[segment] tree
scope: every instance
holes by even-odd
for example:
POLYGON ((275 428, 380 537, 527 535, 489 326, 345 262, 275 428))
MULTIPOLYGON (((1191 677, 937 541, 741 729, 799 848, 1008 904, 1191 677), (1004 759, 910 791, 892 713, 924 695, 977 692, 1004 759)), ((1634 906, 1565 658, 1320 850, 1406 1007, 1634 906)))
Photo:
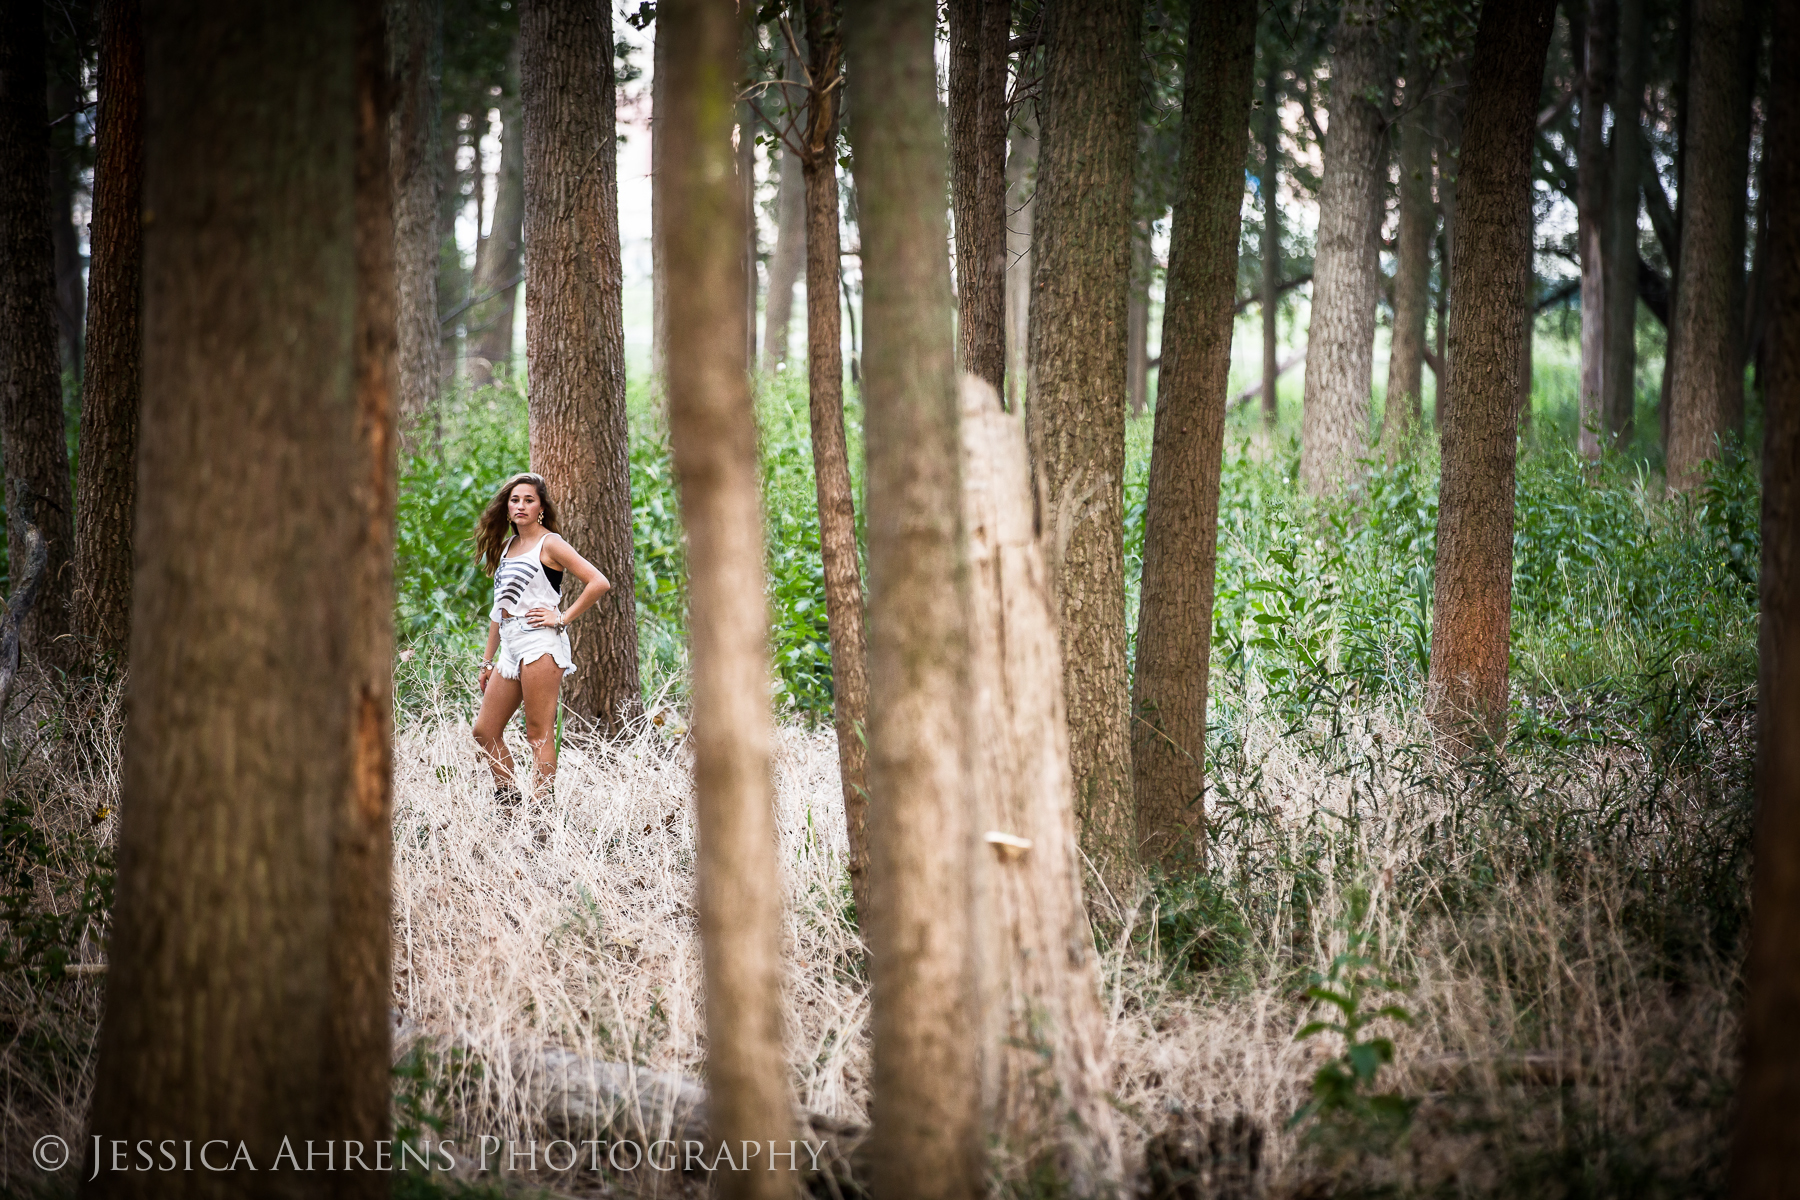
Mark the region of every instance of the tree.
POLYGON ((1004 320, 1006 240, 1007 67, 1011 9, 1009 0, 949 0, 946 11, 950 44, 948 122, 955 232, 958 321, 963 369, 1000 390, 1004 385, 1005 359, 1004 320))
POLYGON ((958 401, 944 203, 946 162, 934 79, 934 0, 855 0, 844 23, 864 274, 869 601, 870 914, 867 923, 874 996, 871 1168, 877 1195, 974 1198, 985 1193, 971 872, 977 867, 963 745, 968 678, 967 567, 963 546, 958 401))
POLYGON ((142 246, 143 33, 140 0, 108 0, 102 5, 93 215, 90 236, 90 300, 81 414, 75 573, 75 627, 86 655, 123 657, 129 645, 133 538, 140 389, 140 317, 142 246))
MULTIPOLYGON (((768 695, 767 628, 756 429, 743 346, 743 179, 732 170, 733 91, 740 76, 743 29, 731 4, 717 0, 663 0, 658 19, 681 52, 669 55, 662 122, 669 348, 668 389, 672 446, 688 543, 696 798, 699 826, 699 904, 706 973, 708 1110, 712 1136, 729 1145, 794 1137, 781 1027, 782 898, 770 777, 772 734, 768 695)), ((723 1193, 734 1198, 793 1195, 792 1181, 772 1170, 742 1169, 724 1176, 723 1193)))
POLYGON ((1375 0, 1346 0, 1342 7, 1332 60, 1330 128, 1323 147, 1316 254, 1303 403, 1301 477, 1309 495, 1336 493, 1349 474, 1366 440, 1379 272, 1372 223, 1377 215, 1384 142, 1382 115, 1370 98, 1382 85, 1382 48, 1377 23, 1379 7, 1375 0))
POLYGON ((1641 127, 1644 89, 1644 0, 1618 0, 1619 41, 1609 184, 1610 188, 1604 290, 1606 311, 1601 410, 1606 434, 1613 443, 1630 437, 1634 427, 1636 395, 1636 355, 1635 338, 1639 283, 1638 216, 1645 157, 1641 127))
POLYGON ((1278 421, 1278 311, 1281 263, 1280 230, 1278 195, 1281 127, 1279 108, 1281 96, 1280 71, 1271 43, 1261 49, 1263 106, 1259 118, 1261 169, 1258 184, 1263 220, 1261 235, 1262 416, 1265 429, 1272 431, 1278 421))
POLYGON ((1179 183, 1174 212, 1163 332, 1164 346, 1145 514, 1144 555, 1131 725, 1137 844, 1144 859, 1172 871, 1199 867, 1204 846, 1203 769, 1223 428, 1229 375, 1243 171, 1254 62, 1256 15, 1253 0, 1192 5, 1188 32, 1179 183))
POLYGON ((89 5, 61 5, 47 26, 48 41, 47 72, 50 145, 49 180, 50 228, 53 248, 55 311, 63 371, 79 385, 84 371, 83 337, 86 319, 86 298, 75 209, 88 147, 82 145, 79 118, 85 97, 83 74, 91 60, 88 53, 95 38, 90 26, 94 15, 89 5))
MULTIPOLYGON (((391 1105, 387 855, 391 671, 392 395, 393 296, 379 8, 315 0, 275 6, 161 5, 147 30, 145 176, 143 388, 130 715, 127 720, 115 922, 91 1122, 95 1133, 138 1140, 226 1138, 261 1166, 308 1139, 384 1139, 391 1105)), ((89 1185, 105 1195, 231 1195, 243 1187, 233 1178, 144 1171, 89 1185)), ((284 1191, 317 1196, 384 1193, 385 1177, 290 1173, 284 1191)))
POLYGON ((1006 208, 1009 215, 1006 233, 1007 270, 1005 276, 1006 365, 1004 394, 1010 409, 1023 401, 1029 341, 1031 281, 1032 275, 1031 252, 1036 170, 1039 150, 1038 127, 1032 102, 1025 102, 1017 119, 1009 126, 1008 137, 1006 208))
POLYGON ((389 0, 387 7, 391 86, 395 97, 391 122, 390 163, 393 175, 398 348, 398 420, 402 438, 411 446, 421 423, 435 408, 440 380, 438 296, 439 218, 442 156, 440 112, 443 63, 443 0, 389 0))
POLYGON ((516 44, 507 61, 507 83, 498 106, 502 121, 501 148, 490 234, 479 240, 472 289, 476 297, 489 297, 472 309, 469 376, 477 387, 505 375, 513 353, 517 285, 522 275, 523 195, 523 123, 520 105, 518 49, 516 44))
POLYGON ((572 641, 577 672, 564 688, 566 708, 613 735, 625 731, 642 712, 635 610, 616 171, 614 53, 610 7, 571 0, 527 0, 520 12, 519 44, 524 135, 524 237, 531 250, 527 261, 527 353, 532 467, 547 478, 558 500, 563 536, 613 584, 589 621, 576 626, 572 641))
POLYGON ((4 444, 3 456, 10 579, 24 578, 26 561, 25 511, 29 508, 49 550, 43 589, 20 629, 21 646, 49 670, 74 665, 69 608, 72 592, 73 519, 62 398, 54 296, 53 253, 48 217, 49 143, 46 104, 44 15, 41 0, 4 0, 0 22, 9 32, 0 42, 0 161, 8 165, 0 174, 0 439, 4 444))
POLYGON ((1578 248, 1580 267, 1580 357, 1578 449, 1587 458, 1599 457, 1605 425, 1603 406, 1607 300, 1605 288, 1610 196, 1603 109, 1614 94, 1617 0, 1589 0, 1581 33, 1582 63, 1577 171, 1578 248))
POLYGON ((1450 319, 1448 376, 1440 405, 1442 460, 1427 712, 1453 743, 1465 744, 1505 732, 1513 545, 1517 375, 1527 316, 1519 263, 1530 251, 1530 221, 1525 199, 1530 186, 1531 145, 1555 0, 1484 4, 1476 31, 1463 134, 1450 319))
POLYGON ((1430 298, 1430 258, 1437 222, 1431 195, 1431 105, 1427 98, 1436 73, 1427 70, 1419 40, 1415 37, 1409 44, 1406 65, 1405 111, 1394 127, 1398 144, 1399 206, 1393 303, 1394 319, 1381 437, 1384 455, 1390 466, 1398 461, 1423 419, 1422 388, 1426 325, 1430 298))
MULTIPOLYGON (((778 165, 776 243, 769 265, 769 291, 765 307, 763 371, 772 374, 788 357, 794 288, 806 266, 805 187, 797 157, 779 138, 771 152, 778 165)), ((782 79, 799 77, 799 57, 793 48, 782 45, 782 79)), ((780 90, 785 104, 789 85, 783 85, 780 90)))
POLYGON ((1128 677, 1126 667, 1122 526, 1126 364, 1134 156, 1140 99, 1138 67, 1140 0, 1099 0, 1049 7, 1044 28, 1045 59, 1038 186, 1034 198, 1028 421, 1033 447, 1048 488, 1046 522, 1058 530, 1059 561, 1053 564, 1058 598, 1071 755, 1083 849, 1115 893, 1136 890, 1135 818, 1131 792, 1128 677))

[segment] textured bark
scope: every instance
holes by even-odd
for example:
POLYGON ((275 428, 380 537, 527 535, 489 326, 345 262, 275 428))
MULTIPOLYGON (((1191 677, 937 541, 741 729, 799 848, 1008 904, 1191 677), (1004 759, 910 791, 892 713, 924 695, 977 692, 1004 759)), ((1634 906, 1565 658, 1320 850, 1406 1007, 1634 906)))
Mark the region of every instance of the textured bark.
POLYGON ((443 42, 443 0, 388 0, 389 67, 394 100, 390 124, 390 165, 393 175, 397 317, 398 424, 407 451, 417 448, 417 434, 435 410, 440 380, 438 298, 440 189, 443 152, 440 113, 443 42))
POLYGON ((502 119, 501 148, 490 234, 479 242, 472 290, 474 295, 494 297, 473 308, 469 314, 470 342, 468 371, 471 382, 477 387, 507 376, 513 351, 517 285, 507 285, 520 276, 522 263, 524 134, 519 91, 518 47, 516 42, 508 63, 508 87, 498 106, 502 119))
POLYGON ((662 189, 662 153, 661 123, 669 104, 666 85, 670 46, 662 21, 655 24, 653 51, 651 136, 652 216, 651 248, 652 252, 652 368, 655 379, 667 380, 667 360, 666 201, 662 189))
MULTIPOLYGON (((1741 1200, 1800 1197, 1800 1180, 1793 1171, 1792 1149, 1800 1137, 1800 1031, 1792 1017, 1800 1006, 1800 223, 1771 221, 1767 262, 1770 326, 1766 352, 1757 724, 1754 871, 1742 1043, 1730 1183, 1731 1194, 1741 1200)), ((1764 133, 1766 187, 1775 214, 1800 212, 1800 81, 1792 70, 1772 71, 1769 119, 1764 133)), ((1800 62, 1800 7, 1788 0, 1774 3, 1772 61, 1777 64, 1800 62)))
MULTIPOLYGON (((386 1138, 389 1114, 385 753, 391 656, 382 646, 393 597, 380 588, 392 542, 391 446, 382 448, 381 344, 391 345, 392 298, 384 286, 387 194, 357 194, 381 176, 380 47, 377 22, 345 1, 270 5, 157 4, 146 23, 145 191, 143 408, 131 667, 114 931, 90 1129, 104 1138, 239 1141, 259 1168, 273 1162, 283 1140, 386 1138)), ((86 1185, 95 1195, 237 1196, 244 1184, 232 1175, 128 1172, 86 1185)), ((290 1196, 380 1192, 386 1179, 288 1171, 261 1186, 290 1196)))
POLYGON ((1475 38, 1462 151, 1447 377, 1440 404, 1442 459, 1427 713, 1453 746, 1503 735, 1506 714, 1514 512, 1517 375, 1527 316, 1520 286, 1520 260, 1530 252, 1530 227, 1526 201, 1531 179, 1531 144, 1554 8, 1553 0, 1484 6, 1475 38))
MULTIPOLYGON (((757 434, 743 342, 743 181, 732 169, 733 93, 739 74, 742 27, 733 6, 720 0, 664 0, 658 16, 681 53, 670 55, 662 135, 668 283, 670 429, 688 546, 696 803, 699 823, 699 904, 706 982, 708 1106, 713 1136, 731 1144, 795 1138, 781 1027, 782 898, 770 777, 772 737, 757 434)), ((717 1183, 724 1197, 786 1197, 796 1191, 789 1174, 744 1168, 724 1174, 717 1183)))
MULTIPOLYGON (((563 536, 604 574, 612 588, 571 631, 576 672, 563 686, 568 711, 598 723, 609 734, 623 733, 642 712, 635 605, 616 177, 614 51, 610 8, 562 0, 527 0, 521 11, 519 40, 524 137, 524 235, 532 249, 527 264, 527 351, 532 468, 545 476, 557 498, 563 536)), ((570 574, 564 585, 574 592, 583 585, 570 574)))
POLYGON ((1131 211, 1139 95, 1138 64, 1141 4, 1136 0, 1053 5, 1046 16, 1040 171, 1035 199, 1028 416, 1034 452, 1047 483, 1046 524, 1057 530, 1058 559, 1052 564, 1058 597, 1072 766, 1083 849, 1111 890, 1122 898, 1137 890, 1135 817, 1132 803, 1122 544, 1124 435, 1131 211))
POLYGON ((1011 7, 1008 0, 948 0, 946 11, 949 35, 948 125, 955 238, 959 338, 963 369, 1001 391, 1005 374, 1006 171, 1007 137, 1006 86, 1011 7))
POLYGON ((1223 428, 1229 377, 1242 187, 1252 83, 1256 13, 1253 0, 1192 5, 1187 44, 1179 179, 1174 209, 1163 333, 1163 356, 1148 486, 1131 731, 1138 845, 1145 860, 1172 872, 1197 870, 1204 864, 1204 754, 1223 428))
POLYGON ((1700 464, 1717 456, 1719 439, 1740 430, 1743 416, 1742 325, 1742 227, 1747 179, 1748 113, 1739 76, 1740 37, 1744 14, 1743 0, 1694 0, 1682 199, 1680 265, 1672 319, 1681 340, 1670 367, 1667 479, 1671 492, 1693 490, 1705 481, 1700 464))
POLYGON ((965 374, 962 385, 963 504, 970 549, 971 724, 982 732, 971 762, 979 828, 1025 840, 1029 847, 991 845, 999 860, 981 874, 986 886, 984 1021, 991 1084, 990 1135, 1015 1157, 1049 1162, 1073 1195, 1097 1195, 1120 1174, 1119 1131, 1107 1094, 1108 1067, 1097 958, 1083 901, 1061 682, 1059 640, 1046 552, 1034 519, 1033 478, 1020 416, 1001 411, 996 393, 985 382, 965 374))
POLYGON ((84 335, 86 300, 78 235, 73 212, 79 167, 76 157, 78 124, 74 115, 81 103, 73 75, 79 64, 51 62, 48 67, 50 75, 47 102, 49 119, 57 122, 51 129, 49 191, 55 286, 55 304, 61 368, 79 384, 84 368, 84 335))
POLYGON ((851 886, 860 922, 869 914, 866 747, 865 743, 868 691, 862 586, 855 523, 855 498, 850 475, 843 412, 843 345, 839 303, 840 247, 837 171, 838 105, 842 90, 842 44, 838 0, 807 0, 804 11, 812 88, 803 129, 801 165, 805 187, 806 275, 809 411, 833 679, 834 722, 849 845, 851 886))
POLYGON ((1399 461, 1422 421, 1422 385, 1426 324, 1430 301, 1430 261, 1436 221, 1431 195, 1431 107, 1421 98, 1429 79, 1415 49, 1408 62, 1408 115, 1397 124, 1399 171, 1399 209, 1394 287, 1394 322, 1380 443, 1390 466, 1399 461))
POLYGON ((867 928, 874 993, 871 1163, 875 1196, 928 1199, 984 1196, 979 1007, 973 903, 977 889, 972 800, 964 757, 968 687, 967 573, 961 516, 959 414, 945 213, 945 150, 936 96, 933 0, 859 0, 846 6, 844 28, 864 274, 869 596, 870 915, 867 928))
POLYGON ((1584 72, 1580 86, 1580 122, 1577 147, 1577 243, 1580 271, 1580 359, 1578 393, 1578 449, 1583 456, 1592 459, 1600 456, 1605 423, 1603 406, 1607 311, 1606 279, 1607 219, 1610 205, 1609 164, 1604 135, 1604 106, 1613 98, 1616 51, 1617 0, 1588 0, 1583 51, 1584 72))
POLYGON ((23 515, 28 506, 47 545, 48 559, 41 592, 20 628, 21 647, 47 669, 68 669, 76 660, 71 632, 73 526, 54 299, 53 252, 48 219, 49 146, 46 105, 44 15, 41 0, 7 0, 0 8, 0 25, 9 32, 0 42, 0 162, 7 165, 0 173, 0 423, 8 529, 9 579, 24 579, 27 552, 23 515))
POLYGON ((1132 270, 1128 306, 1127 347, 1127 394, 1131 416, 1142 416, 1149 403, 1148 388, 1149 355, 1148 351, 1149 289, 1152 264, 1149 221, 1141 218, 1135 223, 1132 236, 1132 270))
POLYGON ((1612 441, 1628 440, 1634 431, 1636 358, 1635 337, 1638 285, 1638 221, 1644 158, 1641 127, 1644 85, 1644 0, 1618 0, 1619 41, 1610 168, 1605 293, 1607 307, 1602 375, 1602 413, 1605 432, 1612 441))
POLYGON ((140 395, 140 299, 142 256, 143 31, 139 0, 106 0, 100 11, 100 53, 90 271, 91 297, 81 415, 75 577, 75 625, 85 655, 123 658, 129 643, 133 530, 140 395))
POLYGON ((1379 268, 1371 226, 1382 183, 1380 167, 1385 149, 1382 116, 1367 95, 1381 84, 1382 54, 1377 27, 1378 7, 1373 0, 1349 0, 1343 5, 1332 58, 1330 123, 1322 157, 1318 226, 1302 422, 1301 478, 1309 495, 1333 494, 1350 478, 1367 439, 1379 268))
MULTIPOLYGON (((776 243, 769 263, 769 290, 765 305, 764 349, 763 370, 771 374, 789 358, 794 289, 804 273, 806 256, 805 209, 805 188, 800 165, 791 151, 783 147, 777 157, 779 177, 778 185, 776 243)), ((792 78, 798 76, 797 69, 790 68, 792 78)))
POLYGON ((1006 364, 1005 395, 1009 408, 1015 408, 1024 397, 1029 338, 1031 283, 1031 249, 1036 171, 1039 148, 1035 115, 1028 104, 1008 131, 1007 184, 1006 202, 1008 218, 1006 237, 1007 266, 1005 277, 1006 364))
POLYGON ((1281 94, 1280 73, 1271 51, 1265 58, 1263 74, 1263 108, 1259 122, 1262 153, 1259 193, 1262 198, 1263 223, 1261 249, 1262 264, 1261 287, 1262 359, 1261 407, 1264 428, 1273 432, 1279 417, 1277 386, 1280 370, 1277 360, 1281 261, 1279 204, 1278 199, 1281 126, 1279 108, 1281 94))

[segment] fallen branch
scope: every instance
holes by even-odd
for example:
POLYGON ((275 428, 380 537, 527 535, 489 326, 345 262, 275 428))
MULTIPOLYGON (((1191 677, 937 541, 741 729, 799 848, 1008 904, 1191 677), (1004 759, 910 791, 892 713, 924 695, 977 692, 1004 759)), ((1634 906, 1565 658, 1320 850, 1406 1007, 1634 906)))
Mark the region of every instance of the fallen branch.
MULTIPOLYGON (((1313 278, 1313 272, 1307 272, 1296 277, 1280 282, 1276 288, 1278 296, 1292 289, 1311 282, 1313 278)), ((1261 301, 1260 293, 1244 297, 1237 301, 1234 307, 1234 315, 1243 313, 1248 307, 1261 301)))

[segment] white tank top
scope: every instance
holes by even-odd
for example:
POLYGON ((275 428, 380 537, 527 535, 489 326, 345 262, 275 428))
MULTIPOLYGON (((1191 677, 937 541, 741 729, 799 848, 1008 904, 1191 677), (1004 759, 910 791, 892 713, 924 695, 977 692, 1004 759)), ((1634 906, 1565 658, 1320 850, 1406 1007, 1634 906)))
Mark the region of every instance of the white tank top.
POLYGON ((509 538, 503 549, 502 557, 494 578, 494 602, 490 614, 491 621, 505 620, 503 612, 522 617, 535 607, 559 608, 563 572, 545 567, 541 561, 541 548, 549 535, 547 531, 528 553, 512 558, 504 557, 515 538, 509 538))

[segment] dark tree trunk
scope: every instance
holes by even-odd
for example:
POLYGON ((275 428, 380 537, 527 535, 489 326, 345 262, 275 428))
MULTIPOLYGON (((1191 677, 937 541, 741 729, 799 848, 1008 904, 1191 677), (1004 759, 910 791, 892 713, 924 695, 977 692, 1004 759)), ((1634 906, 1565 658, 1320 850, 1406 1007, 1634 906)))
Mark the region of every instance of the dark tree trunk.
POLYGON ((1394 297, 1394 322, 1381 435, 1385 459, 1391 466, 1401 458, 1422 421, 1422 385, 1426 324, 1430 302, 1430 260, 1435 231, 1435 213, 1431 195, 1431 108, 1423 96, 1432 77, 1426 73, 1416 43, 1408 57, 1407 114, 1397 125, 1399 172, 1399 209, 1394 297))
POLYGON ((389 66, 394 103, 390 124, 390 164, 393 174, 397 316, 398 425, 406 449, 416 449, 419 432, 435 412, 440 382, 438 298, 439 221, 442 160, 440 104, 443 49, 443 0, 388 0, 389 66))
POLYGON ((1016 411, 1024 396, 1029 337, 1031 283, 1031 250, 1035 181, 1038 153, 1037 122, 1029 104, 1024 104, 1023 111, 1009 129, 1008 142, 1006 203, 1008 216, 1006 247, 1008 262, 1005 279, 1005 309, 1007 351, 1005 397, 1010 410, 1016 411))
MULTIPOLYGON (((696 802, 699 825, 698 901, 705 961, 709 1118, 712 1136, 728 1144, 793 1138, 781 1015, 782 895, 771 784, 772 737, 757 432, 743 342, 744 178, 732 170, 733 93, 739 80, 743 27, 731 5, 701 0, 664 0, 659 16, 678 52, 669 56, 662 158, 668 284, 670 430, 689 550, 696 802)), ((771 1159, 764 1169, 732 1170, 714 1183, 725 1198, 794 1196, 793 1177, 776 1172, 771 1159)))
MULTIPOLYGON (((563 685, 566 708, 614 735, 624 733, 642 712, 635 613, 619 231, 617 218, 614 53, 610 8, 564 0, 527 0, 521 11, 519 42, 524 133, 524 237, 531 250, 527 263, 527 349, 532 463, 558 497, 563 536, 601 571, 612 586, 590 615, 574 625, 573 651, 577 672, 563 685)), ((581 583, 570 575, 564 586, 578 590, 581 583)))
POLYGON ((78 123, 74 114, 80 103, 74 72, 80 65, 76 62, 49 64, 48 117, 57 123, 52 127, 49 176, 50 222, 54 260, 56 313, 62 369, 79 384, 84 368, 84 335, 86 299, 78 235, 73 213, 79 167, 76 157, 78 123))
POLYGON ((1636 358, 1635 337, 1638 285, 1638 218, 1644 157, 1641 125, 1644 85, 1644 0, 1618 0, 1619 47, 1610 171, 1610 196, 1607 222, 1605 354, 1602 369, 1602 413, 1609 442, 1628 441, 1634 431, 1636 358))
POLYGON ((1385 148, 1382 115, 1367 97, 1382 84, 1383 57, 1377 26, 1378 6, 1371 0, 1349 0, 1343 5, 1332 58, 1331 123, 1323 152, 1317 241, 1304 392, 1301 477, 1309 495, 1335 494, 1350 477, 1367 439, 1379 268, 1371 228, 1382 183, 1381 165, 1385 148))
POLYGON ((25 512, 29 509, 47 544, 48 556, 42 591, 20 628, 21 647, 47 669, 67 669, 76 663, 71 631, 73 524, 54 296, 53 250, 48 218, 49 145, 46 101, 44 15, 41 0, 7 0, 0 7, 0 26, 8 31, 0 43, 0 162, 7 165, 0 173, 0 442, 4 443, 3 457, 10 579, 23 579, 26 559, 25 512))
MULTIPOLYGON (((131 666, 115 923, 91 1123, 96 1135, 134 1140, 228 1138, 263 1168, 287 1139, 385 1139, 390 1121, 387 811, 392 528, 391 355, 393 311, 378 10, 319 0, 272 7, 158 4, 147 24, 145 186, 143 408, 131 666)), ((87 1185, 95 1195, 237 1196, 244 1184, 230 1175, 121 1174, 87 1185)), ((275 1185, 286 1196, 379 1195, 387 1180, 373 1171, 352 1178, 286 1172, 275 1185)))
POLYGON ((946 8, 950 44, 948 116, 962 369, 1003 391, 1005 367, 1006 169, 1008 116, 1006 111, 1007 55, 1011 8, 1009 0, 949 0, 946 8))
POLYGON ((1674 144, 1672 159, 1675 199, 1669 222, 1671 236, 1664 244, 1669 270, 1666 310, 1671 319, 1665 323, 1666 333, 1665 352, 1658 406, 1659 438, 1666 454, 1671 445, 1672 395, 1677 363, 1687 348, 1680 327, 1674 320, 1680 288, 1681 258, 1680 243, 1687 210, 1687 170, 1691 105, 1690 84, 1692 61, 1692 38, 1696 0, 1676 0, 1675 78, 1670 89, 1670 105, 1673 110, 1674 144))
MULTIPOLYGON (((1449 70, 1445 90, 1437 99, 1435 119, 1437 133, 1435 171, 1437 183, 1439 218, 1438 260, 1440 285, 1436 303, 1435 332, 1437 360, 1434 395, 1441 399, 1447 377, 1449 352, 1448 333, 1455 276, 1456 242, 1455 222, 1459 179, 1459 155, 1463 139, 1463 121, 1467 84, 1466 63, 1454 63, 1449 70)), ((1434 424, 1441 425, 1441 404, 1434 398, 1434 424)))
POLYGON ((1607 217, 1610 205, 1609 164, 1604 135, 1604 107, 1614 94, 1617 0, 1588 0, 1582 50, 1583 72, 1580 88, 1580 122, 1577 153, 1577 238, 1580 269, 1580 365, 1578 399, 1578 448, 1590 460, 1600 455, 1605 424, 1603 404, 1607 313, 1606 280, 1607 217))
POLYGON ((1262 156, 1259 192, 1262 199, 1263 224, 1261 248, 1262 266, 1261 284, 1262 366, 1261 406, 1264 429, 1273 431, 1279 418, 1278 385, 1278 322, 1281 266, 1280 213, 1278 199, 1281 128, 1279 106, 1281 96, 1280 75, 1272 48, 1266 48, 1263 69, 1263 108, 1260 124, 1262 156))
MULTIPOLYGON (((778 175, 776 242, 769 266, 769 291, 765 306, 763 371, 772 375, 789 356, 794 289, 804 273, 806 261, 805 190, 802 168, 790 148, 778 141, 776 159, 778 175)), ((783 40, 783 78, 800 79, 798 61, 783 40)), ((804 92, 798 84, 784 86, 785 105, 799 108, 804 92)), ((787 122, 785 113, 773 117, 779 125, 787 122)), ((768 99, 773 100, 776 94, 772 88, 768 99)))
POLYGON ((869 597, 870 918, 866 924, 876 1000, 873 1016, 872 1184, 878 1195, 969 1200, 985 1194, 980 1021, 974 949, 975 834, 963 739, 968 688, 967 566, 963 542, 958 396, 945 214, 945 153, 935 85, 933 0, 855 0, 844 22, 864 275, 869 597))
POLYGON ((517 284, 522 269, 524 133, 519 88, 518 47, 516 43, 508 61, 508 85, 498 107, 502 118, 501 148, 490 234, 479 242, 472 290, 475 296, 493 297, 470 310, 471 337, 469 377, 476 387, 507 376, 513 350, 517 284))
POLYGON ((78 491, 81 498, 76 534, 76 627, 85 654, 122 659, 129 644, 133 531, 140 396, 140 300, 142 257, 143 26, 139 0, 106 0, 100 12, 100 56, 90 271, 91 297, 82 400, 78 491))
POLYGON ((1513 546, 1517 375, 1527 316, 1521 286, 1521 259, 1530 252, 1530 227, 1526 199, 1530 188, 1532 139, 1554 9, 1553 0, 1484 5, 1475 39, 1462 147, 1448 370, 1439 410, 1442 452, 1433 627, 1429 668, 1428 715, 1455 745, 1503 734, 1506 714, 1513 546))
POLYGON ((1035 198, 1028 418, 1036 465, 1046 476, 1046 525, 1058 530, 1060 561, 1052 564, 1059 607, 1071 752, 1083 849, 1116 896, 1130 895, 1137 887, 1135 812, 1132 798, 1122 536, 1131 211, 1137 138, 1140 0, 1095 0, 1054 6, 1046 14, 1040 170, 1035 198))
POLYGON ((1256 15, 1254 0, 1191 7, 1183 107, 1180 176, 1174 211, 1158 398, 1145 521, 1143 570, 1131 728, 1138 845, 1145 860, 1171 871, 1198 869, 1204 854, 1203 765, 1223 428, 1229 377, 1243 170, 1252 85, 1256 15))

